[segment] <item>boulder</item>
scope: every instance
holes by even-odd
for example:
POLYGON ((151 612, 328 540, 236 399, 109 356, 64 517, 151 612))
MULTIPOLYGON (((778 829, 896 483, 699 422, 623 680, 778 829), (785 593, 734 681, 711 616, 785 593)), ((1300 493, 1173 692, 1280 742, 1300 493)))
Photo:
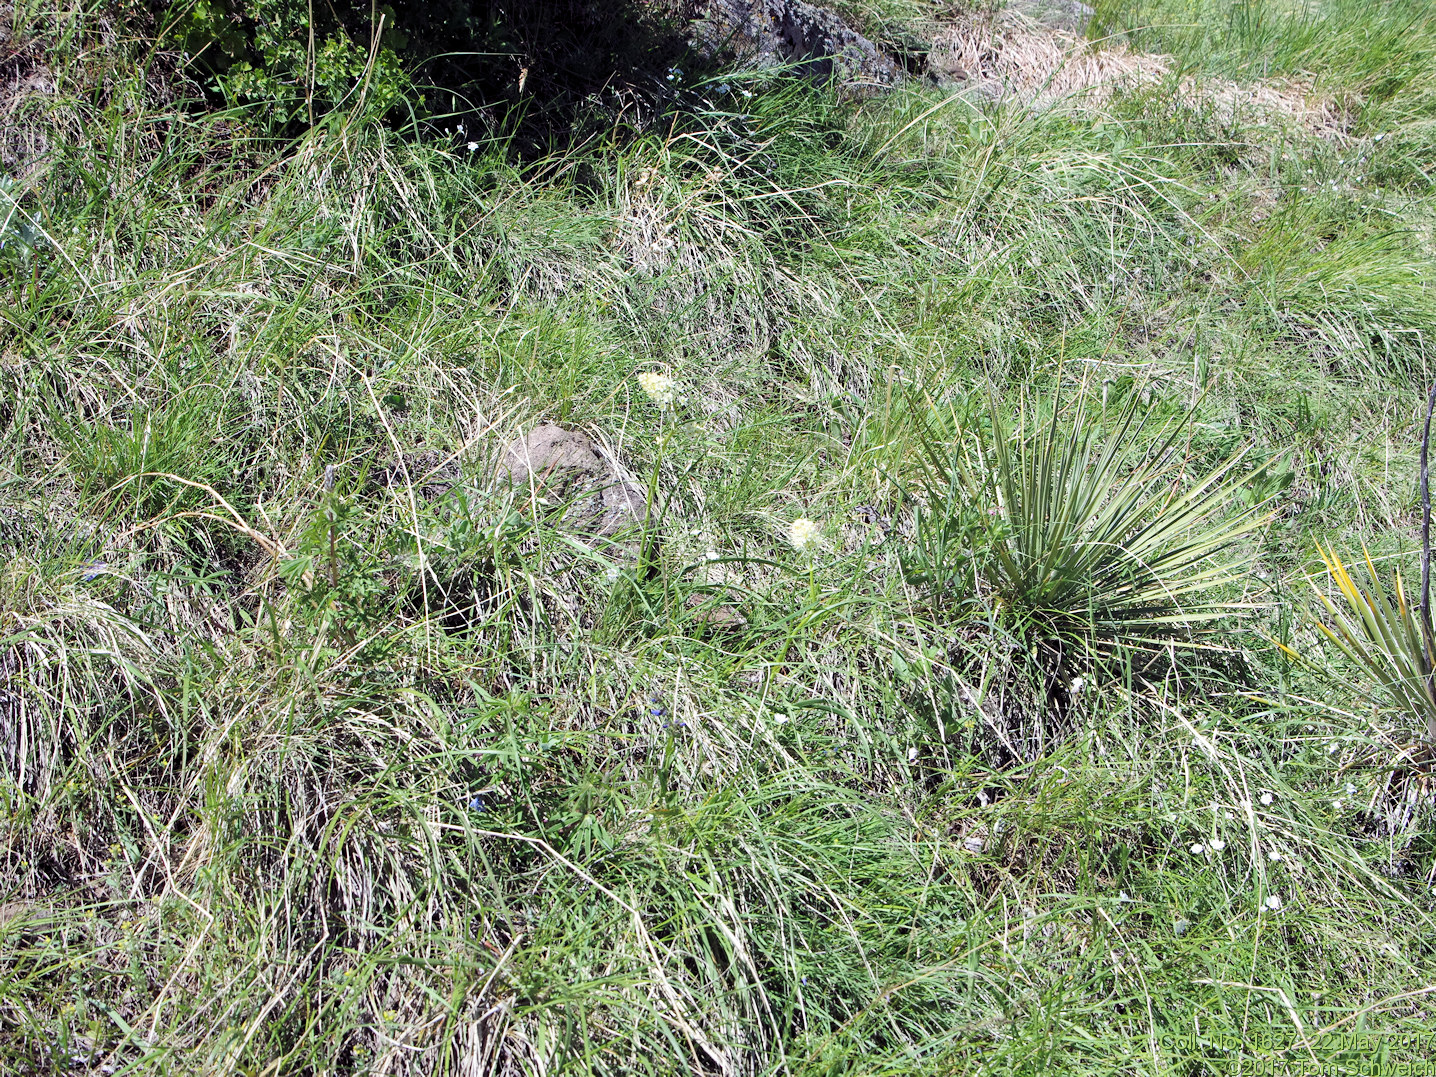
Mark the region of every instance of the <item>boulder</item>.
POLYGON ((561 514, 561 519, 572 528, 609 537, 642 522, 647 512, 647 493, 620 475, 588 436, 551 424, 543 424, 505 447, 497 464, 496 479, 526 489, 540 507, 561 514))
POLYGON ((748 621, 736 605, 731 602, 712 596, 693 592, 686 598, 685 605, 690 612, 691 621, 695 625, 716 633, 740 632, 748 628, 748 621))
POLYGON ((871 41, 848 26, 835 12, 798 0, 707 0, 693 25, 695 42, 701 53, 711 56, 730 56, 749 67, 790 67, 802 74, 821 79, 838 78, 854 86, 888 86, 900 81, 905 73, 900 65, 871 41))

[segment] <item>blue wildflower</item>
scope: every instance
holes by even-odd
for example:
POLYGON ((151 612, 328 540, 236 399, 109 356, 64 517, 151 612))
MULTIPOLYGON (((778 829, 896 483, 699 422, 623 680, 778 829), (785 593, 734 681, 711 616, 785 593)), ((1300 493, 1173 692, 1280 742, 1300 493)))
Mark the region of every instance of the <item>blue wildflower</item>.
POLYGON ((103 574, 109 567, 106 563, 98 561, 92 561, 81 567, 82 577, 82 581, 89 581, 103 574))
POLYGON ((475 796, 468 802, 468 807, 471 812, 482 813, 486 811, 485 799, 481 796, 475 796))

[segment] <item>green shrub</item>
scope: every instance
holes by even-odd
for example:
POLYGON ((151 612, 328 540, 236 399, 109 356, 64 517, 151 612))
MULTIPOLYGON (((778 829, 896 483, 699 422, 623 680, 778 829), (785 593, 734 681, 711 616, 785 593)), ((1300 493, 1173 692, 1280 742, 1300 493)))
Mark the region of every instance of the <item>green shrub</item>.
POLYGON ((313 123, 331 110, 360 108, 404 121, 419 117, 474 135, 515 108, 528 120, 553 125, 572 120, 575 108, 607 91, 649 84, 687 48, 679 23, 667 4, 640 4, 627 0, 597 6, 580 2, 498 4, 465 0, 371 2, 367 0, 178 0, 160 17, 169 41, 187 53, 210 87, 232 104, 248 106, 281 128, 313 123))

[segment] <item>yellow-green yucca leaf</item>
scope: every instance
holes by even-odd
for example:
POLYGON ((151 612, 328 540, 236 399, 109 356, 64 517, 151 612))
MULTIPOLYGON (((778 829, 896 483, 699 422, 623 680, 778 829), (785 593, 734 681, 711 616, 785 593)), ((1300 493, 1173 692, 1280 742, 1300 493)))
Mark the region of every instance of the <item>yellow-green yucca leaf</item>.
POLYGON ((1144 449, 1137 441, 1145 423, 1136 417, 1135 402, 1121 410, 1105 434, 1082 402, 1065 422, 1054 412, 1032 432, 1007 432, 997 414, 990 483, 1005 526, 994 546, 989 582, 1007 605, 1028 611, 1060 629, 1074 628, 1097 639, 1135 641, 1189 637, 1194 630, 1242 607, 1214 595, 1218 588, 1236 579, 1255 554, 1256 544, 1243 541, 1270 518, 1261 501, 1237 499, 1250 478, 1241 466, 1249 450, 1239 450, 1203 476, 1191 477, 1192 463, 1182 441, 1192 414, 1169 421, 1144 449))
POLYGON ((1368 553, 1363 550, 1371 590, 1359 586, 1334 550, 1318 546, 1318 550, 1339 594, 1340 604, 1312 580, 1311 585, 1330 615, 1330 623, 1319 623, 1320 630, 1341 651, 1371 673, 1390 696, 1397 710, 1424 727, 1427 739, 1436 742, 1436 693, 1433 689, 1432 676, 1436 661, 1427 644, 1420 619, 1422 614, 1408 603, 1399 573, 1393 573, 1394 599, 1385 592, 1368 553))

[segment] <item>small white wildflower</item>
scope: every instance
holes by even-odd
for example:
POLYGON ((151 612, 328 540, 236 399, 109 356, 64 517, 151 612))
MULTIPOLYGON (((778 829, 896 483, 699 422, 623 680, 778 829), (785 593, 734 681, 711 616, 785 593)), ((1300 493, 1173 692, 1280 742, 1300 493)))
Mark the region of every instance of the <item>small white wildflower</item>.
POLYGON ((1279 862, 1284 858, 1279 851, 1273 849, 1268 852, 1268 857, 1269 861, 1274 863, 1279 862))
POLYGON ((480 143, 472 141, 465 144, 467 149, 471 154, 479 148, 480 143))
POLYGON ((1345 786, 1345 793, 1348 795, 1353 795, 1357 792, 1357 788, 1354 783, 1348 782, 1345 786))
POLYGON ((1210 844, 1211 851, 1220 852, 1224 850, 1225 846, 1225 842, 1220 839, 1214 839, 1210 844))
POLYGON ((1191 928, 1191 921, 1185 918, 1181 918, 1176 921, 1174 925, 1174 935, 1181 937, 1191 928))
POLYGON ((1271 894, 1266 899, 1265 904, 1266 908, 1275 911, 1280 910, 1282 906, 1282 901, 1279 895, 1275 894, 1271 894))
POLYGON ((676 397, 676 384, 673 378, 665 374, 654 372, 645 372, 638 375, 638 380, 641 387, 653 402, 661 406, 671 405, 676 397))
POLYGON ((909 747, 907 751, 907 759, 910 764, 915 763, 918 757, 918 749, 915 747, 909 747))
POLYGON ((622 571, 619 565, 615 564, 609 564, 605 570, 604 575, 606 580, 609 585, 613 585, 617 583, 621 577, 622 571))
POLYGON ((1341 800, 1334 800, 1333 805, 1334 809, 1339 812, 1343 809, 1343 805, 1341 800))
POLYGON ((1374 137, 1374 141, 1382 141, 1385 136, 1385 132, 1379 133, 1374 137))
POLYGON ((1132 902, 1133 900, 1124 890, 1119 892, 1117 899, 1118 902, 1132 902))
POLYGON ((1261 795, 1260 802, 1263 806, 1268 806, 1272 805, 1274 801, 1273 793, 1267 792, 1261 795))
POLYGON ((1070 686, 1070 691, 1072 695, 1079 695, 1083 690, 1087 682, 1083 677, 1077 676, 1072 679, 1070 686))
POLYGON ((1189 850, 1192 855, 1201 855, 1205 850, 1205 846, 1200 843, 1194 843, 1190 846, 1189 850))
POLYGON ((788 529, 788 537, 795 549, 801 552, 818 539, 819 533, 819 526, 813 521, 804 517, 799 517, 791 522, 788 529))

